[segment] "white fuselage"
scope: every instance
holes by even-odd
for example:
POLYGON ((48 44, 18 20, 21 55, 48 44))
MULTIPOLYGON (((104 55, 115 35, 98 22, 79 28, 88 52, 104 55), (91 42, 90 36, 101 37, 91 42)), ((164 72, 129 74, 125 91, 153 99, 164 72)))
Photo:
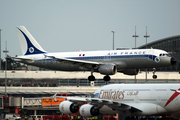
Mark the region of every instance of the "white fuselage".
MULTIPOLYGON (((119 102, 126 105, 139 109, 140 111, 132 112, 131 115, 165 115, 180 112, 180 95, 179 97, 180 91, 179 93, 180 88, 180 84, 113 84, 111 85, 107 85, 98 89, 95 93, 95 97, 100 99, 104 99, 111 100, 115 102, 119 102)), ((121 106, 113 108, 117 110, 113 111, 110 107, 104 106, 99 110, 103 113, 123 113, 123 109, 125 110, 124 111, 128 109, 125 105, 124 108, 121 104, 121 106)))
POLYGON ((54 70, 71 71, 88 71, 92 70, 77 64, 72 64, 69 62, 62 61, 62 62, 52 58, 46 57, 47 56, 55 56, 56 58, 60 58, 71 59, 81 61, 87 61, 96 62, 104 64, 115 64, 117 67, 117 71, 121 71, 124 69, 133 69, 146 68, 161 67, 170 66, 171 64, 171 58, 170 56, 166 56, 167 54, 168 53, 162 50, 152 49, 134 49, 132 50, 117 50, 97 51, 88 51, 82 52, 84 51, 76 52, 69 52, 53 53, 35 54, 31 55, 19 56, 19 58, 27 58, 35 60, 32 62, 24 61, 20 61, 23 62, 36 66, 54 70), (158 56, 161 54, 165 54, 165 56, 158 56))
POLYGON ((143 49, 121 50, 116 50, 94 51, 89 51, 69 52, 49 53, 42 48, 34 38, 28 31, 24 26, 18 26, 17 29, 19 39, 23 56, 20 56, 13 58, 18 61, 35 66, 36 66, 53 70, 68 71, 91 71, 91 76, 87 77, 91 81, 95 80, 95 77, 93 76, 93 72, 98 72, 102 74, 107 75, 103 78, 105 81, 109 81, 110 79, 109 75, 113 75, 117 72, 121 72, 128 75, 135 75, 138 73, 138 69, 143 68, 149 68, 164 67, 172 65, 176 63, 176 60, 172 57, 165 51, 156 49, 143 49))

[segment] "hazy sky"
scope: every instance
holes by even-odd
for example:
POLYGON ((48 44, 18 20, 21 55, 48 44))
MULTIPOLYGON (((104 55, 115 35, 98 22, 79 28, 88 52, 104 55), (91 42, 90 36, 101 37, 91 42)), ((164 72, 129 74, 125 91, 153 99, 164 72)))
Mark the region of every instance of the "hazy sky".
MULTIPOLYGON (((0 0, 0 28, 3 29, 1 33, 1 44, 2 52, 5 48, 5 41, 7 41, 9 53, 9 55, 13 56, 22 54, 15 26, 25 26, 33 36, 46 51, 50 52, 79 51, 104 50, 108 50, 112 49, 112 43, 113 35, 111 31, 116 31, 115 36, 115 48, 125 47, 126 48, 133 48, 135 45, 135 39, 131 36, 135 34, 135 26, 137 26, 137 35, 139 35, 139 38, 137 38, 137 46, 145 45, 145 38, 143 37, 146 33, 146 25, 148 28, 148 35, 150 35, 150 38, 148 38, 148 43, 153 41, 172 36, 179 35, 180 33, 180 0, 0 0)), ((4 58, 4 53, 1 52, 3 60, 4 58)))

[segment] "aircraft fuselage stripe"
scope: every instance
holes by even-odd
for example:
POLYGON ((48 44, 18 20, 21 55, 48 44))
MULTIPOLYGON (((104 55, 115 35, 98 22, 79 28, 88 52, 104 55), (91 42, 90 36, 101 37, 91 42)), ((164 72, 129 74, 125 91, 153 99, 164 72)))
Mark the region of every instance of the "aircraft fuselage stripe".
MULTIPOLYGON (((117 59, 121 58, 119 59, 126 58, 146 58, 153 59, 153 61, 155 57, 158 57, 154 55, 117 55, 115 56, 95 56, 81 57, 65 57, 68 59, 83 60, 93 60, 104 59, 102 60, 107 59, 107 60, 110 59, 108 60, 113 59, 117 59)), ((51 60, 56 61, 56 59, 49 58, 45 59, 48 61, 48 60, 53 61, 51 60)), ((39 59, 38 61, 45 60, 43 59, 39 59)))

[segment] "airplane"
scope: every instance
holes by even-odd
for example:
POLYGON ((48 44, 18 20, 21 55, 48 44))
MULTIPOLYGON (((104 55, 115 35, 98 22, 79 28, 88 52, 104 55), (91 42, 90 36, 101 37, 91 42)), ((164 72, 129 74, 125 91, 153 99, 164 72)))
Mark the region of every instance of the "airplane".
POLYGON ((170 115, 174 117, 175 118, 180 118, 180 84, 110 84, 102 87, 95 91, 94 96, 94 98, 80 97, 57 96, 56 97, 57 93, 53 96, 52 96, 56 102, 56 98, 63 98, 66 100, 59 104, 59 109, 61 113, 66 114, 73 114, 79 111, 80 115, 84 117, 88 117, 97 116, 101 113, 106 114, 121 114, 125 116, 123 117, 132 116, 161 116, 170 115))
MULTIPOLYGON (((93 72, 98 72, 101 74, 105 75, 103 79, 105 80, 103 81, 108 81, 111 79, 109 75, 113 75, 119 72, 123 73, 127 75, 137 75, 139 71, 139 69, 144 68, 151 68, 164 67, 173 65, 177 62, 175 58, 169 55, 166 51, 157 49, 142 49, 120 50, 115 50, 93 51, 89 51, 67 52, 62 52, 50 53, 44 50, 33 37, 24 26, 18 26, 17 29, 19 39, 21 47, 22 53, 24 55, 20 56, 12 57, 15 61, 21 62, 27 64, 43 68, 52 69, 50 70, 71 71, 89 71, 92 73, 91 74, 88 78, 89 81, 94 81, 95 79, 93 72)), ((157 78, 158 77, 154 74, 153 73, 153 78, 157 78)))

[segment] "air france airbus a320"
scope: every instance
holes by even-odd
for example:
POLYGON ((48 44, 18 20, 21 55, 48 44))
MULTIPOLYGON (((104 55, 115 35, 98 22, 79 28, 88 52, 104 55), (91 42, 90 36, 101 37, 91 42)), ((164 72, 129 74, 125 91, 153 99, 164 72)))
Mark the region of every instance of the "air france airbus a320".
MULTIPOLYGON (((98 72, 106 76, 103 79, 108 82, 110 79, 109 75, 113 75, 117 72, 121 72, 127 75, 137 75, 140 68, 149 68, 164 67, 173 65, 176 63, 176 59, 175 59, 169 55, 166 51, 155 49, 143 49, 121 50, 117 50, 95 51, 90 51, 68 52, 64 52, 50 53, 44 50, 37 42, 24 26, 18 26, 17 28, 18 34, 23 56, 18 56, 13 59, 17 61, 35 66, 36 66, 53 70, 68 71, 91 71, 91 75, 88 78, 89 81, 94 81, 95 77, 93 76, 93 72, 98 72)), ((158 77, 154 75, 154 78, 158 77)))

